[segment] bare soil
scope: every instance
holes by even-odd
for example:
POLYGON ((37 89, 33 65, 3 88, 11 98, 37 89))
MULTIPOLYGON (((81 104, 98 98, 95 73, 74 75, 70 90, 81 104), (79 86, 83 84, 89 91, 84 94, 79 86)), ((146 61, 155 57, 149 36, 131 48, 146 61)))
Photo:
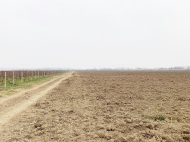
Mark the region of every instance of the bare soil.
POLYGON ((148 141, 152 142, 157 141, 163 142, 170 141, 170 142, 177 141, 190 141, 190 72, 182 71, 178 71, 171 72, 167 71, 163 72, 141 72, 136 71, 132 72, 75 72, 73 76, 63 81, 56 87, 50 91, 31 106, 14 117, 1 128, 0 135, 0 141, 27 141, 53 142, 62 141, 71 142, 69 141, 82 142, 86 141, 95 142, 99 142, 108 141, 113 142, 148 141))

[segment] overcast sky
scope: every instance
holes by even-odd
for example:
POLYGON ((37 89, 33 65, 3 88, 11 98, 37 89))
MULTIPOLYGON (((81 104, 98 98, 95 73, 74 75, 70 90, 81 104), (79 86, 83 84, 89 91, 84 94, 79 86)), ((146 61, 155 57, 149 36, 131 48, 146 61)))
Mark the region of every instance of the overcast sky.
POLYGON ((79 68, 83 69, 90 68, 119 68, 117 67, 132 68, 140 67, 147 68, 167 67, 178 66, 190 66, 190 0, 0 0, 0 68, 32 68, 55 67, 60 67, 79 68))

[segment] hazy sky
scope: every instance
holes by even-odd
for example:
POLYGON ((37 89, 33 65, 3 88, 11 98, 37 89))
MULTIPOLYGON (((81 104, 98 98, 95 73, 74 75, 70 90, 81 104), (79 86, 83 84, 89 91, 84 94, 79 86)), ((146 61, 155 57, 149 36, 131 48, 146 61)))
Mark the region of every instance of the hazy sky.
POLYGON ((180 66, 190 66, 190 0, 0 0, 0 68, 36 68, 51 67, 88 68, 100 68, 104 67, 111 68, 116 68, 121 67, 128 68, 143 67, 148 68, 180 66))

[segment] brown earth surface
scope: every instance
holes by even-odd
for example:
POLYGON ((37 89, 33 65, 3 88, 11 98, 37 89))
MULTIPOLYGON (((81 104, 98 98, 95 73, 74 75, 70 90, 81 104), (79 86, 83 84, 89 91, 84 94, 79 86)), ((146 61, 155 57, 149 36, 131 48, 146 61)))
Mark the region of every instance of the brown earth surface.
POLYGON ((37 102, 11 119, 1 127, 0 136, 0 141, 32 141, 53 142, 62 141, 71 142, 69 141, 82 142, 86 141, 93 142, 99 142, 108 141, 113 142, 148 141, 152 142, 157 141, 163 142, 170 141, 170 142, 177 141, 190 141, 190 72, 182 71, 144 72, 140 71, 126 72, 76 72, 69 78, 63 81, 56 87, 47 93, 44 97, 40 98, 37 102))
POLYGON ((0 129, 1 131, 1 127, 5 124, 13 117, 34 103, 40 98, 44 96, 49 91, 55 87, 65 79, 71 76, 72 74, 72 72, 68 73, 66 73, 49 81, 36 86, 29 89, 27 89, 13 95, 4 97, 0 99, 0 129))

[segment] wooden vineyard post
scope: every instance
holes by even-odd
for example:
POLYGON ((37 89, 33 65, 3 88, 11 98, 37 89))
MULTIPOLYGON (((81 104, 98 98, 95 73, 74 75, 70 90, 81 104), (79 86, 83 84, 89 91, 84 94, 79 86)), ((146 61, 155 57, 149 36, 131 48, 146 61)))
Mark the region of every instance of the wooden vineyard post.
POLYGON ((45 70, 44 72, 44 78, 45 76, 45 70))
POLYGON ((29 81, 30 77, 29 79, 30 75, 29 77, 29 71, 27 71, 27 81, 29 81))
POLYGON ((13 86, 15 84, 14 77, 14 70, 13 73, 13 86))
POLYGON ((39 69, 38 71, 38 79, 39 77, 39 69))
POLYGON ((5 73, 5 89, 6 87, 6 71, 5 73))
POLYGON ((21 82, 23 82, 23 72, 21 72, 21 82))
POLYGON ((33 80, 33 70, 32 72, 32 76, 31 80, 33 80))
POLYGON ((29 75, 27 70, 27 81, 29 81, 29 75))

